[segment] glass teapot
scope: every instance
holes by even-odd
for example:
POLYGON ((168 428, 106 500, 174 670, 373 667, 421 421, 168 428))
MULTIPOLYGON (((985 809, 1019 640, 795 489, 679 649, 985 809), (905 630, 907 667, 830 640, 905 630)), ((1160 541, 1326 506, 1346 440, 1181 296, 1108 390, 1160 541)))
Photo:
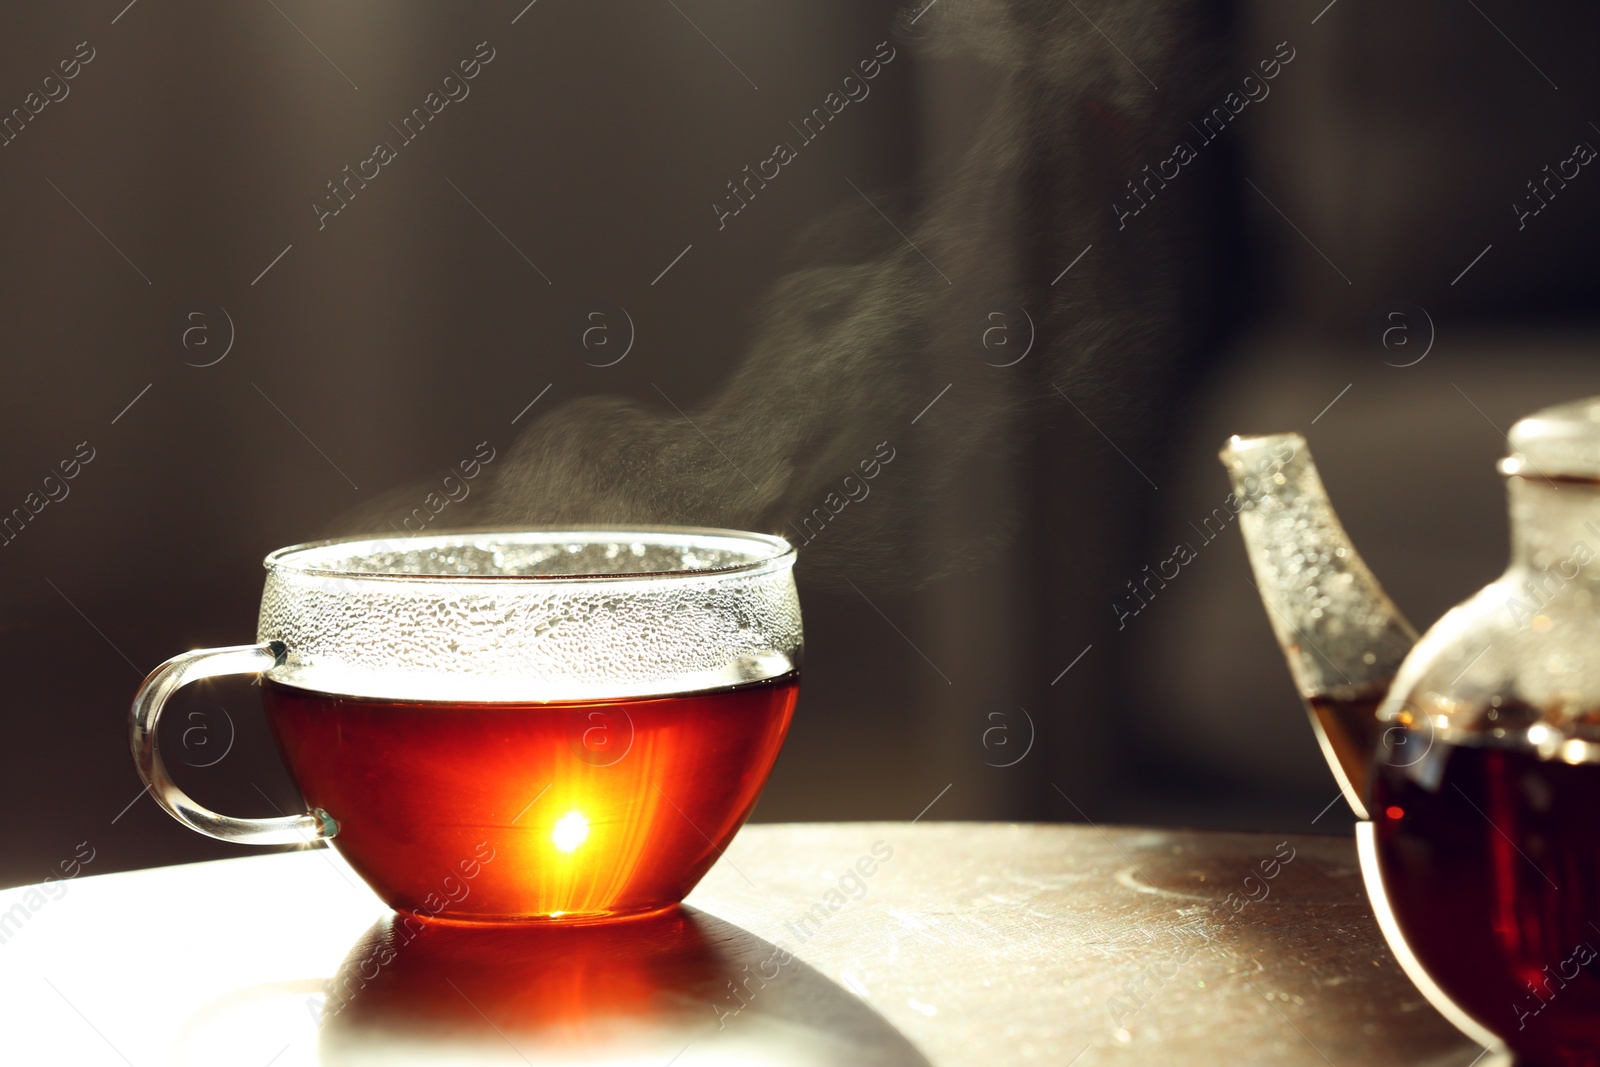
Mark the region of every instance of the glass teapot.
POLYGON ((1365 881, 1382 930, 1404 969, 1428 999, 1465 1033, 1487 1046, 1499 1041, 1527 1063, 1600 1064, 1600 397, 1549 408, 1516 423, 1509 436, 1513 454, 1499 464, 1508 481, 1513 555, 1504 575, 1440 619, 1420 640, 1355 551, 1339 523, 1302 437, 1292 434, 1230 439, 1221 454, 1241 506, 1240 521, 1256 583, 1329 765, 1358 818, 1357 841, 1365 881))

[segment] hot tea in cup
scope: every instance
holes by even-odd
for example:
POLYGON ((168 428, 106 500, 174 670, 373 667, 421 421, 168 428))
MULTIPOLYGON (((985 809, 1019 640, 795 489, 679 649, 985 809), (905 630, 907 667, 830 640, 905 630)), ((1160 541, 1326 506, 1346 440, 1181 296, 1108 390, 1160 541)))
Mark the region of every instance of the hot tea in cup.
POLYGON ((348 539, 287 548, 269 555, 257 645, 193 652, 169 661, 152 674, 133 703, 135 759, 159 803, 192 829, 226 840, 268 844, 328 839, 391 907, 423 916, 457 921, 582 920, 651 912, 675 904, 696 884, 749 815, 778 754, 797 698, 802 632, 792 573, 794 550, 780 538, 726 531, 660 528, 632 530, 469 532, 390 540, 348 539), (169 779, 154 740, 162 703, 181 685, 203 677, 260 672, 272 732, 310 810, 277 819, 232 819, 200 808, 169 779))

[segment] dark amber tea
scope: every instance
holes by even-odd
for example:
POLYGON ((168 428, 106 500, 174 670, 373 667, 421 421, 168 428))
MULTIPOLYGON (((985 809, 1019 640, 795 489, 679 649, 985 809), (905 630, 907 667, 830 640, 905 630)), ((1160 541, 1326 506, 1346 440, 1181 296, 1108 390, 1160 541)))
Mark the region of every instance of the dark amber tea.
POLYGON ((1306 702, 1313 716, 1330 763, 1343 770, 1356 796, 1365 796, 1368 790, 1371 755, 1379 746, 1384 731, 1375 714, 1387 691, 1389 679, 1356 687, 1342 686, 1335 691, 1309 697, 1306 702))
POLYGON ((404 702, 326 695, 267 680, 263 683, 267 713, 286 763, 309 805, 338 815, 336 848, 380 895, 402 911, 491 921, 541 915, 573 919, 654 911, 679 900, 711 866, 752 810, 785 736, 797 695, 797 673, 714 691, 642 699, 545 704, 404 702))
MULTIPOLYGON (((1596 1063, 1587 1051, 1600 1046, 1600 764, 1543 758, 1534 749, 1486 744, 1449 744, 1437 739, 1425 757, 1403 767, 1379 761, 1370 802, 1385 897, 1412 954, 1452 1002, 1506 1041, 1522 1062, 1541 1064, 1596 1063)), ((1427 741, 1417 736, 1418 754, 1427 741)))

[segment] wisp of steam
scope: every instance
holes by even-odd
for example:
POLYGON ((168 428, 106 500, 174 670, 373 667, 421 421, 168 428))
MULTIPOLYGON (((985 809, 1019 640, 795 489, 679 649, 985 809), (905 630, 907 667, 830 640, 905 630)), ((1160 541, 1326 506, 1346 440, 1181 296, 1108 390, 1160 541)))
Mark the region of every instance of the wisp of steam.
MULTIPOLYGON (((885 31, 919 85, 924 126, 948 122, 969 133, 962 151, 922 168, 916 205, 888 190, 864 190, 877 204, 897 203, 905 240, 846 188, 836 211, 811 225, 753 316, 752 339, 732 377, 700 405, 680 410, 664 397, 642 403, 602 394, 571 399, 534 422, 475 481, 470 496, 448 512, 450 526, 621 523, 719 526, 781 534, 801 546, 807 579, 907 590, 983 552, 1006 536, 1006 516, 986 515, 962 544, 944 544, 935 559, 902 548, 918 524, 949 506, 957 484, 1007 457, 1041 421, 1083 417, 1072 406, 1113 419, 1128 438, 1157 417, 1139 405, 1140 384, 1161 373, 1178 347, 1184 267, 1173 256, 1182 204, 1120 220, 1114 207, 1171 147, 1220 82, 1211 7, 1189 0, 944 0, 926 7, 920 0, 885 31), (995 312, 1006 316, 1009 345, 999 350, 982 344, 995 312), (911 422, 937 395, 939 404, 915 426, 911 422), (968 114, 946 118, 956 96, 968 114)), ((344 518, 338 533, 398 531, 432 483, 394 490, 344 518)))

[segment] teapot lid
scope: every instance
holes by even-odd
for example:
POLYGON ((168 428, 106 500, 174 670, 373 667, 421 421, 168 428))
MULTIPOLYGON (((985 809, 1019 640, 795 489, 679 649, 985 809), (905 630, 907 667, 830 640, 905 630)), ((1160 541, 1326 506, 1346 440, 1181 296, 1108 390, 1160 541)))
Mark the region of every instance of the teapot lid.
POLYGON ((1503 474, 1538 478, 1600 481, 1600 397, 1591 397, 1549 407, 1519 420, 1512 428, 1508 436, 1513 451, 1499 466, 1503 474))

